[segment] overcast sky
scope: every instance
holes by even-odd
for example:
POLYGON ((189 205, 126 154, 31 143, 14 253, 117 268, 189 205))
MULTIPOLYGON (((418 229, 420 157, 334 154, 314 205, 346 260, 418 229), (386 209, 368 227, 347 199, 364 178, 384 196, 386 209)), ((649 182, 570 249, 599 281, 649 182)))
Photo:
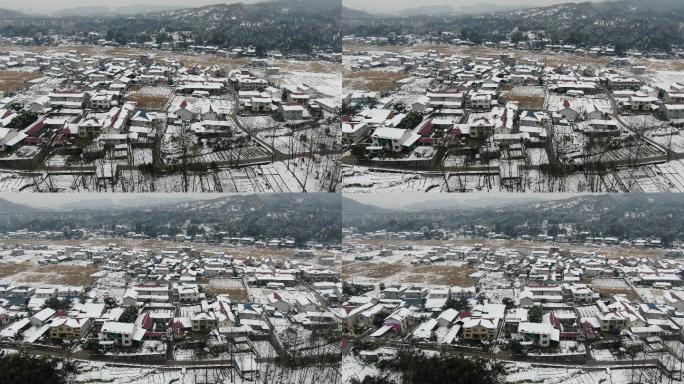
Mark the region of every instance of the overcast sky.
POLYGON ((414 0, 342 0, 344 6, 355 9, 365 10, 370 12, 377 11, 390 12, 410 8, 441 5, 449 5, 455 8, 463 6, 470 6, 478 4, 493 4, 511 6, 515 6, 520 5, 521 7, 534 6, 546 6, 556 4, 572 2, 582 2, 574 0, 484 0, 480 1, 466 0, 422 0, 418 1, 414 0))
POLYGON ((487 193, 450 193, 430 194, 415 192, 417 193, 376 193, 372 194, 354 193, 347 193, 343 194, 344 197, 349 198, 361 203, 389 209, 401 209, 406 206, 432 200, 438 200, 440 201, 451 200, 455 203, 464 202, 477 206, 482 202, 500 201, 505 201, 509 202, 516 201, 523 203, 527 201, 554 200, 566 199, 587 194, 555 193, 540 193, 530 194, 502 193, 497 192, 487 193))
POLYGON ((205 200, 218 198, 224 196, 229 196, 229 194, 203 193, 190 193, 186 194, 178 193, 145 193, 141 194, 129 193, 113 193, 101 194, 93 193, 89 194, 67 193, 0 193, 0 198, 4 199, 17 204, 27 205, 36 208, 53 208, 62 204, 69 203, 74 203, 84 201, 94 201, 105 200, 127 202, 126 205, 136 202, 138 203, 147 201, 150 206, 162 204, 166 202, 174 202, 180 198, 186 198, 189 200, 205 200))
POLYGON ((20 1, 4 0, 0 0, 0 8, 16 10, 27 12, 41 13, 45 14, 51 11, 85 6, 124 7, 141 4, 159 6, 181 6, 189 8, 221 3, 227 4, 240 2, 245 3, 254 3, 258 0, 243 0, 239 1, 233 0, 119 0, 115 1, 107 0, 24 0, 20 1))

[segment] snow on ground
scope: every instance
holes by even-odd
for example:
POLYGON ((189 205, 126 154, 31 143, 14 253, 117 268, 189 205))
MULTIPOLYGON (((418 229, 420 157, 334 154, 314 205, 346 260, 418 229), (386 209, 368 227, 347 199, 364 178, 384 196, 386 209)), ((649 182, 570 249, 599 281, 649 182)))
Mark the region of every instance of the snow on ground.
POLYGON ((253 343, 254 349, 256 353, 259 357, 266 358, 272 358, 277 356, 277 352, 271 343, 266 340, 261 341, 254 341, 253 343))
POLYGON ((426 177, 417 173, 405 172, 379 172, 370 170, 364 167, 346 167, 343 171, 342 179, 343 177, 342 191, 352 193, 359 192, 363 193, 374 192, 441 192, 444 182, 442 176, 426 177))
POLYGON ((626 282, 622 279, 592 279, 592 286, 596 288, 612 289, 616 289, 629 288, 626 282))
POLYGON ((684 83, 684 71, 658 70, 651 73, 647 76, 651 86, 662 89, 668 90, 672 86, 678 83, 684 83))
POLYGON ((612 354, 610 350, 604 349, 591 349, 590 353, 593 359, 597 361, 615 361, 616 359, 614 355, 612 354))
POLYGON ((603 95, 576 97, 572 97, 564 95, 549 94, 547 99, 549 111, 555 111, 563 108, 563 104, 564 100, 569 100, 573 103, 573 108, 576 108, 581 111, 591 110, 592 106, 596 106, 599 110, 606 112, 612 112, 612 102, 607 96, 603 95))
POLYGON ((400 102, 408 106, 413 104, 416 100, 425 95, 430 85, 431 79, 427 78, 414 77, 410 77, 406 79, 411 81, 405 84, 404 84, 395 92, 391 96, 394 101, 400 102))
POLYGON ((526 150, 528 157, 530 165, 534 165, 536 166, 541 165, 548 164, 548 155, 546 149, 542 148, 527 148, 526 150))
POLYGON ((30 177, 22 176, 17 173, 13 172, 0 172, 0 192, 17 192, 21 191, 33 183, 33 181, 30 177))
MULTIPOLYGON (((298 157, 288 161, 282 161, 269 164, 245 166, 238 168, 224 168, 214 172, 195 173, 189 171, 187 181, 187 192, 239 192, 243 193, 258 192, 302 192, 305 184, 307 192, 328 191, 330 187, 336 185, 332 171, 335 160, 330 156, 316 156, 311 160, 298 157)), ((98 181, 92 172, 74 172, 70 174, 45 174, 32 176, 8 172, 0 173, 0 192, 35 191, 46 191, 52 189, 63 192, 183 192, 185 188, 183 174, 160 175, 154 178, 137 170, 118 170, 118 179, 113 183, 109 181, 98 181)), ((138 156, 146 158, 152 154, 148 154, 138 156)), ((210 154, 214 156, 223 152, 210 154)))
POLYGON ((165 86, 144 86, 135 92, 139 95, 144 96, 167 97, 173 95, 173 88, 165 86))
POLYGON ((97 298, 112 297, 120 301, 122 300, 125 293, 125 272, 119 271, 110 271, 99 278, 93 283, 92 288, 88 293, 88 296, 92 298, 97 298))
POLYGON ((315 89, 321 94, 323 98, 334 101, 337 104, 341 104, 342 92, 342 76, 341 71, 334 73, 306 72, 297 71, 288 71, 282 73, 281 78, 284 85, 290 85, 295 86, 305 84, 315 89))
POLYGON ((613 383, 627 383, 631 381, 632 373, 634 373, 634 382, 641 374, 642 378, 640 382, 650 382, 644 380, 657 378, 658 373, 656 369, 636 369, 632 371, 628 368, 622 369, 600 369, 590 370, 568 367, 569 368, 534 366, 533 364, 521 363, 507 364, 509 372, 506 378, 506 383, 533 383, 556 384, 590 384, 613 383))
POLYGON ((153 162, 153 150, 150 148, 137 148, 133 150, 132 156, 133 158, 133 165, 150 164, 153 162))
POLYGON ((327 191, 331 185, 336 184, 336 181, 331 179, 335 176, 330 172, 332 165, 332 158, 328 156, 315 156, 312 158, 305 158, 303 157, 295 158, 293 162, 277 162, 270 165, 277 170, 278 174, 281 175, 283 180, 287 180, 289 185, 293 188, 298 186, 308 192, 323 191, 327 191))
POLYGON ((300 144, 299 135, 294 135, 290 128, 283 127, 277 129, 258 132, 257 137, 261 139, 266 143, 274 148, 279 152, 287 154, 295 153, 297 152, 293 149, 300 144))
POLYGON ((648 287, 636 287, 635 290, 642 299, 647 303, 652 303, 659 302, 662 297, 664 292, 661 290, 655 289, 648 287))
POLYGON ((654 128, 667 126, 668 122, 662 121, 658 119, 652 115, 648 114, 642 115, 624 115, 619 117, 627 126, 635 128, 647 127, 651 128, 652 127, 654 128))
POLYGON ((452 174, 448 174, 448 184, 446 187, 446 191, 462 191, 471 192, 475 191, 480 192, 499 191, 501 187, 499 183, 499 178, 497 174, 452 174))
POLYGON ((265 129, 279 124, 273 118, 272 116, 264 115, 247 115, 243 116, 241 115, 236 117, 244 129, 248 131, 255 130, 265 129))
POLYGON ((358 359, 353 354, 349 354, 344 356, 342 361, 341 374, 343 378, 343 383, 349 383, 351 379, 358 379, 360 383, 367 376, 378 376, 380 373, 374 364, 364 362, 358 359))
MULTIPOLYGON (((180 368, 156 368, 138 367, 123 365, 112 365, 96 362, 78 362, 79 373, 69 382, 85 384, 98 382, 114 384, 135 384, 164 383, 186 384, 207 383, 228 383, 233 384, 252 383, 253 381, 244 380, 235 372, 228 368, 218 369, 196 369, 188 368, 184 370, 180 368)), ((306 381, 306 383, 313 383, 313 381, 306 381)), ((264 365, 261 369, 267 369, 264 365)))
POLYGON ((680 153, 684 152, 684 133, 682 130, 673 128, 663 128, 650 131, 645 135, 649 138, 653 140, 659 144, 671 150, 676 153, 680 153))

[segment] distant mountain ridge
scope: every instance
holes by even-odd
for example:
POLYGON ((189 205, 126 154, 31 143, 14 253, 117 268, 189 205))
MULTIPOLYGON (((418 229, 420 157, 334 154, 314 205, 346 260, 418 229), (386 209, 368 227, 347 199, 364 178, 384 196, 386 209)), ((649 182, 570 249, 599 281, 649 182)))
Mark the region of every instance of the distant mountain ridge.
MULTIPOLYGON (((437 209, 442 212, 436 217, 431 213, 427 215, 405 215, 405 211, 396 211, 397 215, 381 215, 373 216, 373 220, 359 220, 354 216, 346 216, 343 221, 344 226, 353 226, 366 231, 384 230, 401 231, 418 231, 427 226, 436 226, 448 230, 478 227, 513 237, 527 235, 545 234, 546 228, 553 226, 567 225, 572 226, 575 232, 588 232, 598 236, 611 236, 634 239, 654 237, 669 241, 676 240, 684 241, 684 194, 664 193, 652 194, 612 194, 588 195, 563 199, 519 204, 513 200, 507 206, 464 209, 437 209)), ((464 206, 457 203, 458 208, 464 206)))
POLYGON ((375 213, 383 211, 390 211, 390 209, 384 209, 373 205, 361 203, 355 200, 345 197, 341 197, 342 205, 342 210, 343 214, 350 214, 371 213, 375 213))
POLYGON ((663 53, 684 45, 684 0, 653 0, 645 2, 640 0, 611 0, 599 2, 569 2, 548 6, 525 7, 504 11, 493 9, 487 5, 469 5, 462 9, 470 13, 455 11, 450 13, 439 9, 433 12, 428 8, 420 7, 409 11, 418 14, 422 14, 435 20, 419 20, 410 16, 398 16, 381 24, 372 24, 348 20, 343 27, 346 35, 383 37, 409 35, 434 35, 446 31, 453 33, 455 37, 477 44, 488 42, 507 41, 515 32, 532 32, 540 38, 529 42, 531 49, 544 49, 545 44, 562 44, 585 48, 599 46, 613 46, 617 54, 621 55, 631 49, 663 53))
POLYGON ((343 18, 370 18, 383 17, 383 16, 365 11, 346 7, 343 6, 341 16, 343 18))
POLYGON ((85 6, 63 9, 50 13, 50 16, 59 17, 63 17, 80 16, 84 17, 91 16, 95 17, 102 16, 108 16, 112 17, 117 16, 125 16, 140 15, 158 12, 162 12, 171 10, 185 8, 182 6, 162 6, 143 4, 138 5, 122 6, 85 6))
POLYGON ((5 213, 15 213, 32 212, 37 210, 33 208, 26 205, 18 204, 9 201, 5 199, 0 198, 0 212, 5 213))
MULTIPOLYGON (((0 221, 0 231, 14 231, 22 229, 37 231, 60 231, 65 227, 113 231, 122 234, 132 231, 154 237, 164 234, 171 236, 181 233, 183 228, 191 226, 200 234, 207 227, 233 236, 261 238, 292 238, 300 245, 309 240, 328 242, 339 242, 341 238, 341 199, 339 194, 325 193, 314 193, 310 194, 274 194, 230 195, 208 200, 176 202, 171 204, 163 200, 157 205, 142 206, 107 212, 107 197, 86 202, 85 206, 98 206, 86 215, 79 214, 69 215, 69 210, 59 211, 56 215, 46 214, 38 220, 34 215, 13 215, 10 220, 0 221)), ((0 199, 0 212, 19 213, 36 211, 0 199)))
MULTIPOLYGON (((79 35, 95 31, 104 35, 105 39, 119 45, 155 40, 162 30, 169 34, 181 32, 196 45, 204 45, 227 49, 250 46, 255 47, 256 56, 264 56, 268 51, 275 50, 288 54, 309 54, 315 51, 341 52, 341 38, 339 20, 342 9, 340 0, 272 0, 267 2, 249 3, 215 4, 199 7, 163 7, 156 10, 139 6, 125 9, 105 7, 83 7, 62 12, 63 17, 76 13, 77 19, 64 23, 60 16, 42 17, 34 16, 30 24, 24 22, 0 24, 0 34, 9 37, 34 37, 37 31, 48 31, 52 34, 79 35)), ((189 44, 187 40, 179 45, 189 44)))
POLYGON ((381 15, 380 14, 346 7, 343 8, 342 18, 359 18, 390 17, 394 16, 407 17, 434 16, 458 16, 479 14, 486 13, 503 12, 533 8, 536 6, 525 3, 505 4, 483 3, 473 3, 473 4, 454 6, 449 4, 432 6, 423 6, 401 9, 397 11, 381 15))
POLYGON ((1 8, 0 9, 0 19, 15 18, 30 17, 30 16, 24 13, 17 11, 1 8))
POLYGON ((202 199, 182 196, 176 197, 165 197, 161 198, 152 196, 133 199, 126 199, 118 200, 104 197, 104 198, 85 199, 74 202, 69 202, 55 205, 53 209, 66 210, 94 210, 125 209, 148 208, 178 204, 185 202, 193 202, 202 199))

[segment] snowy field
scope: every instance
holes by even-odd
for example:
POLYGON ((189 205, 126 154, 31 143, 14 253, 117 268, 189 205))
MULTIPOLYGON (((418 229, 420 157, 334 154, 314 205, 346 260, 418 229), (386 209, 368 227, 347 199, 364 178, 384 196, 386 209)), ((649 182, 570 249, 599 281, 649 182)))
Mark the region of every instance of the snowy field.
POLYGON ((644 76, 649 84, 654 87, 663 89, 668 90, 674 85, 684 82, 684 71, 658 70, 659 71, 650 72, 645 76, 644 76))
MULTIPOLYGON (((253 383, 257 381, 242 379, 232 368, 192 368, 174 367, 152 368, 135 366, 117 365, 96 362, 77 362, 79 373, 68 382, 82 384, 99 383, 122 384, 192 384, 205 383, 228 384, 239 384, 253 383)), ((310 384, 315 384, 327 382, 340 382, 339 374, 336 370, 324 367, 318 368, 312 367, 293 369, 279 367, 272 363, 260 363, 258 367, 267 382, 285 384, 293 383, 310 384)))
MULTIPOLYGON (((436 172, 427 175, 416 172, 396 172, 371 169, 359 166, 347 166, 343 168, 342 191, 352 193, 393 192, 495 192, 503 191, 518 192, 564 192, 568 193, 575 192, 684 192, 684 160, 674 160, 669 162, 607 171, 603 174, 591 174, 577 173, 564 177, 550 177, 534 169, 521 171, 521 183, 511 188, 501 185, 498 174, 467 174, 446 172, 445 177, 436 172), (447 183, 443 182, 446 176, 447 183)), ((459 166, 459 159, 450 157, 449 166, 459 166)), ((610 156, 621 156, 618 152, 610 156)))
POLYGON ((295 86, 305 84, 317 90, 321 98, 335 100, 336 100, 339 105, 342 95, 342 75, 340 70, 335 73, 305 72, 301 71, 284 71, 281 78, 283 85, 288 85, 295 86))
POLYGON ((364 167, 346 167, 343 171, 343 178, 342 191, 352 193, 389 192, 440 192, 443 186, 444 180, 440 177, 425 177, 417 173, 403 172, 376 172, 364 167))
MULTIPOLYGON (((186 187, 182 174, 172 174, 153 177, 136 170, 118 170, 118 178, 114 181, 97 180, 93 172, 47 173, 31 175, 15 172, 0 172, 0 192, 37 191, 80 192, 182 192, 186 190, 190 192, 301 192, 305 189, 309 192, 327 191, 338 184, 339 175, 332 172, 336 161, 332 156, 315 156, 311 158, 296 157, 290 160, 258 165, 253 165, 236 168, 222 168, 215 172, 207 172, 203 173, 189 172, 186 187)), ((223 151, 202 155, 211 161, 233 161, 229 152, 223 151)))
POLYGON ((271 116, 251 115, 246 115, 244 116, 238 116, 237 119, 244 129, 248 131, 256 130, 271 129, 271 128, 280 125, 271 116))

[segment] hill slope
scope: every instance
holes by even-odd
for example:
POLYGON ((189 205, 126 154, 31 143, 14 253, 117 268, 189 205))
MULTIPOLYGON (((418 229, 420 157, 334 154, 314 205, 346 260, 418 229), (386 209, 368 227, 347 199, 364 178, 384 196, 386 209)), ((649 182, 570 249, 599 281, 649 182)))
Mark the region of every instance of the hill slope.
POLYGON ((293 238, 300 244, 310 240, 325 242, 339 242, 341 238, 341 203, 339 194, 319 193, 315 194, 284 194, 238 195, 222 197, 210 200, 196 201, 169 204, 162 200, 160 205, 151 205, 147 207, 129 207, 117 212, 104 211, 109 207, 102 201, 97 204, 99 208, 86 215, 70 215, 61 213, 55 217, 48 215, 38 221, 33 217, 18 217, 0 224, 0 230, 10 230, 27 229, 39 231, 44 230, 60 230, 66 226, 74 228, 84 228, 92 230, 107 230, 119 234, 124 234, 131 231, 154 237, 164 234, 171 236, 182 233, 190 227, 200 233, 207 229, 217 232, 223 232, 230 236, 251 237, 262 239, 277 238, 293 238))
POLYGON ((5 9, 0 8, 0 19, 15 18, 29 17, 26 14, 16 11, 5 9))
MULTIPOLYGON (((338 0, 276 0, 253 4, 218 4, 201 7, 191 7, 132 15, 114 15, 106 18, 88 17, 63 23, 59 17, 39 19, 31 26, 24 24, 7 24, 0 27, 0 34, 7 36, 33 36, 38 32, 72 35, 95 31, 102 33, 109 40, 122 45, 134 42, 168 39, 168 34, 181 31, 196 45, 209 45, 225 48, 255 46, 258 54, 262 54, 269 50, 277 49, 285 53, 309 53, 318 48, 330 52, 341 52, 341 41, 339 19, 342 3, 338 0), (166 34, 160 34, 161 29, 166 30, 166 34)), ((102 13, 102 8, 84 8, 84 12, 102 13)), ((186 41, 178 44, 181 46, 191 44, 186 41)))
MULTIPOLYGON (((545 234, 549 227, 572 228, 572 233, 588 232, 597 236, 611 236, 623 238, 655 237, 670 241, 677 239, 684 241, 684 194, 662 193, 664 194, 611 194, 580 196, 561 200, 518 204, 514 201, 503 207, 490 207, 452 210, 442 202, 441 212, 438 216, 404 215, 400 211, 395 215, 388 215, 368 220, 363 224, 355 218, 345 218, 344 224, 370 231, 391 228, 396 231, 419 230, 426 226, 435 226, 449 230, 481 228, 510 236, 545 234)), ((458 204, 453 205, 457 208, 462 206, 458 204)))
MULTIPOLYGON (((510 11, 466 15, 463 11, 457 14, 452 13, 440 14, 433 20, 420 20, 407 17, 377 25, 349 22, 344 26, 345 34, 364 36, 381 36, 409 34, 433 34, 445 31, 454 32, 456 36, 478 44, 488 41, 498 41, 507 40, 514 31, 521 32, 526 36, 528 31, 555 44, 570 44, 583 47, 613 45, 618 53, 634 48, 650 51, 669 51, 674 47, 684 45, 684 2, 677 0, 655 0, 646 2, 637 0, 613 0, 601 2, 591 2, 567 3, 544 7, 521 8, 510 11)), ((471 7, 470 12, 477 11, 471 7)))
POLYGON ((5 213, 29 212, 31 212, 36 210, 26 205, 16 204, 11 202, 5 199, 0 198, 0 212, 5 213))

